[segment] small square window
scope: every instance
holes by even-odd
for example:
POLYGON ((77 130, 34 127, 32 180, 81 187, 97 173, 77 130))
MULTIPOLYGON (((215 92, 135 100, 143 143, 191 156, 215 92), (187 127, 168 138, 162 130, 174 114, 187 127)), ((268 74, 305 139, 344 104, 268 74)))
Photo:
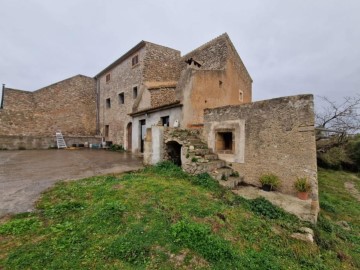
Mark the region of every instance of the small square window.
POLYGON ((109 135, 109 125, 105 125, 105 137, 108 137, 109 135))
POLYGON ((234 150, 234 141, 233 132, 231 131, 225 131, 223 132, 217 132, 216 135, 216 146, 215 144, 216 151, 217 153, 226 154, 232 154, 234 150))
POLYGON ((134 88, 133 86, 133 97, 134 99, 137 98, 138 94, 138 89, 136 85, 134 88))
POLYGON ((111 78, 111 76, 109 72, 106 76, 106 82, 109 82, 111 78))
POLYGON ((169 116, 164 116, 166 117, 161 117, 162 125, 168 127, 169 127, 169 122, 170 124, 169 120, 169 116))
POLYGON ((243 91, 239 90, 239 101, 243 102, 243 91))
POLYGON ((111 108, 111 102, 110 98, 107 98, 106 101, 106 108, 111 108))
POLYGON ((139 62, 139 57, 140 56, 136 55, 132 57, 132 66, 134 66, 138 64, 139 62))
POLYGON ((125 100, 124 93, 120 93, 119 96, 119 104, 124 104, 125 100))

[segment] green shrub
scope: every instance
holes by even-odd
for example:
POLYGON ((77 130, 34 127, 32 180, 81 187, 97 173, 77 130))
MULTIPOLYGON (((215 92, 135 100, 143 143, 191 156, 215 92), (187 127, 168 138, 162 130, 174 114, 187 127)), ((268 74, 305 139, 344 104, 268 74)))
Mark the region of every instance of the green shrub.
POLYGON ((110 146, 110 150, 113 151, 121 152, 126 150, 125 149, 123 146, 124 145, 113 144, 110 146))
POLYGON ((344 147, 339 146, 341 147, 334 147, 330 149, 325 153, 318 153, 317 157, 318 159, 318 165, 324 168, 327 168, 337 170, 342 170, 344 165, 349 166, 344 164, 351 164, 353 163, 344 147))
POLYGON ((192 157, 191 162, 197 162, 198 160, 198 158, 194 157, 192 157))
POLYGON ((238 171, 233 171, 230 175, 230 176, 235 177, 239 177, 240 176, 238 171))
POLYGON ((334 206, 330 203, 323 200, 321 200, 320 203, 320 209, 324 210, 330 213, 335 213, 337 212, 335 206, 334 206))
POLYGON ((349 154, 349 158, 352 160, 358 171, 360 171, 360 135, 357 135, 354 139, 349 142, 346 148, 346 149, 349 154))
POLYGON ((280 181, 279 177, 273 174, 269 173, 270 174, 265 174, 261 176, 259 180, 262 185, 263 186, 268 185, 270 186, 270 190, 276 190, 280 185, 280 181))
POLYGON ((285 216, 285 212, 280 208, 272 204, 263 197, 260 197, 250 201, 250 208, 253 212, 262 216, 267 217, 271 219, 277 219, 282 217, 285 216))
POLYGON ((200 186, 211 189, 211 190, 216 191, 220 189, 221 188, 218 182, 211 177, 208 173, 202 173, 191 177, 190 181, 194 184, 200 186))
POLYGON ((295 189, 299 192, 309 192, 311 189, 311 185, 307 179, 308 178, 302 177, 301 178, 297 178, 296 182, 294 184, 295 189))

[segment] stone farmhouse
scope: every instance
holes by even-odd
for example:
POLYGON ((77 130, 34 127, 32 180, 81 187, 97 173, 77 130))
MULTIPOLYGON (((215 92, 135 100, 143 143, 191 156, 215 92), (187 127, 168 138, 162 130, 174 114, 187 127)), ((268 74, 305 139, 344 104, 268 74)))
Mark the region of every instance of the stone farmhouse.
POLYGON ((293 185, 298 177, 306 177, 311 181, 313 208, 316 213, 318 206, 317 176, 313 95, 302 95, 252 102, 252 80, 244 64, 226 33, 182 56, 180 51, 148 42, 142 41, 92 78, 78 75, 33 92, 22 91, 3 87, 3 96, 0 112, 0 148, 15 149, 20 148, 46 148, 54 144, 54 135, 57 130, 61 130, 68 144, 75 142, 85 142, 95 143, 103 140, 110 143, 123 145, 126 150, 143 156, 145 164, 154 164, 162 160, 171 159, 191 173, 211 172, 217 179, 230 177, 235 170, 241 175, 227 184, 235 186, 240 182, 259 186, 259 176, 265 173, 276 173, 283 181, 279 191, 289 194, 295 194, 293 185))
POLYGON ((226 33, 183 56, 176 50, 151 43, 142 41, 113 63, 95 76, 97 83, 97 90, 100 98, 98 120, 100 132, 108 141, 124 145, 126 149, 130 150, 135 153, 143 153, 146 129, 161 121, 163 125, 173 126, 176 119, 182 128, 202 128, 204 116, 204 109, 228 105, 236 105, 251 102, 251 88, 252 80, 229 38, 226 33))

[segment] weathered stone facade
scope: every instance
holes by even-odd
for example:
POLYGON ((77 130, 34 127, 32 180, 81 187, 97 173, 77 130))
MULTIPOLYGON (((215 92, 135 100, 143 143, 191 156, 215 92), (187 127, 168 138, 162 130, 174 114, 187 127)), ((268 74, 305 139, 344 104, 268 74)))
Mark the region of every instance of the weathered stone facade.
MULTIPOLYGON (((17 150, 42 149, 57 148, 56 137, 54 136, 41 135, 37 136, 29 135, 31 136, 24 136, 18 135, 20 136, 13 135, 9 136, 5 135, 0 135, 0 150, 17 150)), ((78 145, 87 143, 90 144, 101 144, 101 138, 96 136, 64 136, 64 139, 67 145, 67 146, 71 147, 73 144, 78 145)))
POLYGON ((244 181, 249 184, 260 186, 259 178, 262 174, 273 173, 279 176, 282 181, 280 191, 289 194, 295 194, 294 183, 298 177, 305 177, 312 182, 312 199, 317 201, 317 172, 313 101, 312 95, 302 95, 298 96, 284 97, 236 106, 229 106, 204 110, 204 136, 207 140, 210 148, 217 152, 215 148, 214 134, 228 126, 228 130, 233 133, 237 149, 231 154, 227 154, 227 159, 231 159, 241 152, 242 160, 233 160, 233 166, 240 174, 244 175, 244 181), (244 129, 237 131, 231 126, 237 120, 244 120, 244 129), (222 126, 216 126, 219 122, 222 126))
POLYGON ((0 135, 45 136, 53 136, 57 130, 61 130, 64 135, 95 135, 96 131, 96 103, 95 80, 86 76, 78 75, 33 92, 29 92, 5 88, 4 93, 3 107, 0 111, 0 135))
POLYGON ((175 92, 175 88, 155 88, 153 89, 149 89, 151 94, 151 107, 157 107, 162 106, 168 104, 174 103, 176 100, 175 92))
POLYGON ((170 99, 174 101, 174 95, 168 94, 164 99, 157 101, 151 98, 151 94, 148 89, 154 87, 165 87, 168 85, 174 85, 174 81, 178 76, 175 71, 177 63, 175 60, 180 57, 180 52, 176 50, 151 43, 142 41, 116 61, 97 75, 98 84, 99 106, 99 123, 100 135, 104 137, 108 141, 119 144, 124 145, 126 149, 137 152, 139 147, 138 142, 138 137, 134 137, 135 132, 132 131, 139 128, 139 123, 133 123, 133 119, 129 114, 139 111, 152 108, 163 104, 170 99), (133 62, 134 57, 137 57, 138 64, 133 62), (132 128, 131 134, 128 129, 129 125, 132 128))

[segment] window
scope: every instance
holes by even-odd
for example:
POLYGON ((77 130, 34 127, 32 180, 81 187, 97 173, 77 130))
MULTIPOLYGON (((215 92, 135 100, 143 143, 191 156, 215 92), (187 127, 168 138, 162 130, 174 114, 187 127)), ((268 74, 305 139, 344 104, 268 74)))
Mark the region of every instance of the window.
POLYGON ((133 86, 133 97, 134 99, 137 98, 138 93, 138 89, 136 85, 134 88, 133 86))
POLYGON ((132 66, 134 66, 138 64, 139 62, 139 57, 140 56, 136 55, 132 57, 132 66))
POLYGON ((119 104, 124 104, 124 100, 125 102, 124 98, 125 100, 124 93, 120 93, 119 96, 119 104))
POLYGON ((162 125, 168 127, 169 127, 169 116, 164 116, 166 117, 161 117, 162 125))
POLYGON ((233 140, 233 133, 230 131, 226 131, 222 132, 217 132, 216 135, 216 151, 219 153, 229 154, 233 153, 233 149, 234 145, 233 140))
POLYGON ((111 102, 110 98, 107 98, 106 101, 106 108, 111 108, 111 102))
POLYGON ((105 125, 105 137, 108 137, 109 135, 109 125, 105 125))
POLYGON ((243 102, 243 91, 239 90, 239 101, 243 102))
POLYGON ((111 77, 109 72, 106 76, 106 82, 108 83, 109 82, 111 77))

